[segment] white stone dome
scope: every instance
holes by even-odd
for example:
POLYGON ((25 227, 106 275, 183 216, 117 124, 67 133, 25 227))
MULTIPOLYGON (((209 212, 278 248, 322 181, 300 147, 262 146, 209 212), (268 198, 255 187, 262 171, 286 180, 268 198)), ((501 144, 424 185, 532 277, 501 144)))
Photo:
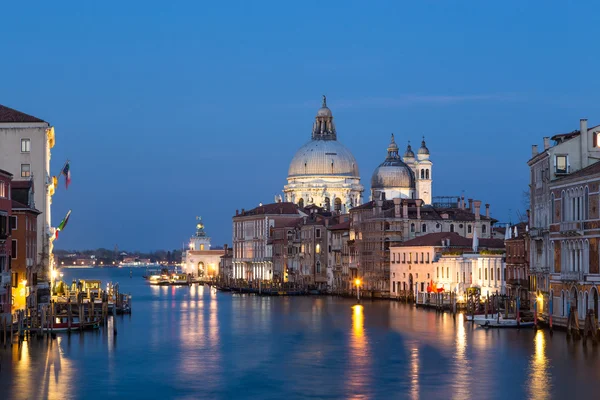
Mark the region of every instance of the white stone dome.
POLYGON ((372 175, 371 184, 371 189, 415 189, 415 177, 411 168, 405 163, 401 159, 398 154, 398 147, 395 142, 394 136, 392 133, 390 145, 387 148, 388 154, 384 162, 377 167, 372 175))
POLYGON ((336 140, 325 140, 313 139, 300 148, 296 153, 291 162, 287 177, 324 175, 325 176, 346 176, 359 178, 359 169, 356 161, 350 150, 341 143, 336 140))

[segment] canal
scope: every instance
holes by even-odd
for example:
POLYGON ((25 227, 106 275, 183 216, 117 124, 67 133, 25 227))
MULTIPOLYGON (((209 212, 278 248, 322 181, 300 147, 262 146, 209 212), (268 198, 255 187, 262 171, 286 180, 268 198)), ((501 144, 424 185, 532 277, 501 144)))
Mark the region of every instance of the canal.
POLYGON ((206 287, 151 287, 143 280, 144 269, 134 269, 131 279, 129 269, 68 269, 63 271, 67 282, 74 278, 100 279, 120 283, 121 290, 133 295, 133 314, 116 318, 117 336, 112 335, 112 325, 96 332, 60 334, 52 341, 34 339, 0 351, 0 391, 11 399, 172 398, 332 399, 449 398, 463 399, 528 398, 534 399, 579 397, 595 399, 600 388, 600 350, 590 345, 585 349, 581 343, 567 343, 564 333, 557 332, 551 337, 546 331, 520 330, 484 330, 451 315, 416 309, 396 302, 366 301, 357 306, 353 300, 329 297, 269 298, 216 292, 206 287))

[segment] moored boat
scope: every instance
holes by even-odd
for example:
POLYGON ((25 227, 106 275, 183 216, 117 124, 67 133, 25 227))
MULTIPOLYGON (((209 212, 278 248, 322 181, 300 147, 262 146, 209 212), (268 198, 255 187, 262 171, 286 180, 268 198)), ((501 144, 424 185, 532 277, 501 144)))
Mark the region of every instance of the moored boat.
POLYGON ((179 273, 181 274, 173 274, 171 277, 170 284, 173 285, 187 285, 191 283, 187 274, 183 274, 179 273))
POLYGON ((478 325, 485 328, 530 328, 534 326, 534 321, 518 321, 515 319, 504 319, 501 315, 495 319, 475 319, 473 322, 478 325))
POLYGON ((99 321, 88 322, 80 323, 79 317, 75 316, 71 317, 71 322, 69 325, 69 317, 61 315, 62 316, 55 316, 52 327, 44 327, 43 330, 45 332, 61 332, 74 331, 82 329, 86 330, 99 328, 99 321))
POLYGON ((170 281, 169 277, 165 275, 153 275, 148 278, 148 282, 152 285, 167 285, 171 282, 170 281))

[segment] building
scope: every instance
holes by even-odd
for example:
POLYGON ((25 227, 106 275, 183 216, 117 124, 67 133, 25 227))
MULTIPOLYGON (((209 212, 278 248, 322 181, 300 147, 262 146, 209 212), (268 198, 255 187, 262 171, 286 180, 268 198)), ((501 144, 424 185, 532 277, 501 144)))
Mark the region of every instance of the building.
POLYGON ((467 288, 474 287, 479 288, 482 295, 505 294, 505 280, 504 245, 503 240, 495 239, 480 239, 466 238, 455 232, 439 232, 425 235, 407 241, 390 248, 390 297, 399 297, 408 293, 415 299, 418 293, 423 293, 432 287, 459 294, 465 294, 467 288))
POLYGON ((506 282, 507 292, 506 294, 514 298, 519 297, 522 305, 529 305, 530 286, 529 263, 529 247, 530 243, 527 224, 523 222, 505 229, 506 267, 506 282))
POLYGON ((43 279, 50 279, 49 272, 52 254, 51 231, 51 201, 55 189, 50 170, 51 149, 55 146, 55 139, 54 128, 48 123, 40 119, 5 106, 0 105, 0 159, 3 167, 17 179, 33 179, 36 190, 34 198, 35 202, 34 207, 42 212, 43 216, 37 219, 37 234, 38 252, 35 263, 40 268, 38 272, 43 279))
MULTIPOLYGON (((592 256, 597 251, 586 238, 594 233, 593 227, 597 218, 597 207, 591 196, 597 196, 591 186, 583 183, 593 176, 592 167, 600 158, 600 126, 588 128, 586 119, 581 119, 579 130, 544 138, 544 149, 539 153, 537 145, 532 145, 532 158, 527 162, 530 169, 530 218, 529 222, 530 256, 530 300, 539 302, 538 309, 544 313, 549 313, 549 301, 552 297, 553 310, 557 323, 561 323, 560 317, 566 314, 570 305, 577 304, 582 305, 585 301, 585 286, 581 286, 584 277, 583 268, 591 268, 598 261, 592 256), (578 268, 581 264, 582 270, 569 268, 578 268), (584 169, 581 174, 573 175, 584 169), (585 249, 578 246, 590 246, 585 249), (582 296, 584 301, 578 301, 582 296)), ((580 306, 578 312, 584 312, 580 306)))
POLYGON ((487 239, 491 237, 492 227, 495 221, 490 215, 489 205, 485 204, 485 215, 481 215, 481 201, 469 199, 468 209, 464 199, 460 199, 454 204, 444 204, 424 205, 422 199, 410 199, 397 197, 392 200, 378 200, 369 202, 350 210, 350 268, 357 270, 350 275, 357 274, 362 280, 365 289, 376 293, 389 293, 390 284, 390 257, 389 248, 410 239, 430 233, 449 232, 471 239, 476 231, 479 238, 487 239))
POLYGON ((284 226, 286 222, 307 215, 299 210, 298 206, 290 202, 278 202, 259 206, 250 210, 236 210, 236 215, 232 218, 233 226, 233 278, 237 280, 250 281, 269 281, 284 282, 284 276, 283 266, 279 264, 278 269, 274 269, 273 260, 273 245, 270 241, 271 230, 276 226, 284 226))
POLYGON ((200 278, 211 279, 215 279, 219 274, 219 268, 221 261, 221 257, 226 254, 225 249, 219 249, 211 250, 211 238, 206 235, 201 217, 197 217, 196 231, 195 235, 190 238, 189 249, 185 252, 184 259, 184 272, 200 278))
POLYGON ((0 169, 0 320, 5 320, 11 316, 12 277, 11 276, 11 255, 14 253, 12 248, 14 245, 11 239, 10 221, 12 214, 11 185, 13 175, 9 172, 0 169))
POLYGON ((393 134, 392 133, 390 144, 387 149, 387 158, 374 170, 371 180, 371 200, 381 200, 397 198, 417 199, 421 199, 426 206, 432 204, 432 163, 429 158, 430 154, 424 139, 419 150, 416 158, 409 143, 403 159, 400 158, 393 134))
POLYGON ((347 293, 351 291, 353 281, 356 277, 356 268, 353 269, 354 275, 350 274, 350 248, 349 244, 350 230, 350 221, 347 220, 328 227, 328 238, 330 249, 327 269, 328 279, 328 285, 334 293, 347 293))
POLYGON ((37 281, 37 273, 34 269, 34 265, 37 253, 37 219, 40 212, 34 208, 34 189, 32 180, 19 181, 15 180, 12 183, 12 209, 11 224, 12 246, 13 250, 11 267, 12 271, 13 299, 12 310, 24 310, 27 306, 27 297, 31 291, 31 287, 36 285, 37 281))
POLYGON ((219 266, 219 275, 221 279, 227 283, 229 283, 233 277, 233 249, 226 244, 223 247, 224 255, 221 256, 219 266))
POLYGON ((364 189, 360 182, 358 165, 350 150, 337 140, 337 134, 331 110, 327 106, 324 95, 322 107, 318 111, 313 126, 311 140, 300 148, 291 161, 288 173, 287 184, 284 188, 285 201, 296 204, 301 208, 313 204, 323 208, 328 211, 335 210, 345 214, 350 208, 361 204, 364 189))

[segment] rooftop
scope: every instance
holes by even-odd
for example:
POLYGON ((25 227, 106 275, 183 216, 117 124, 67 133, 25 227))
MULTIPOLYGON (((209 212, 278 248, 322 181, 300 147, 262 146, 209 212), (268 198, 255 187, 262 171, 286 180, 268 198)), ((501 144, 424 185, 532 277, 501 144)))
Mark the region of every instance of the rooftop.
MULTIPOLYGON (((428 205, 421 207, 420 216, 422 220, 431 220, 466 221, 475 221, 476 215, 467 208, 464 209, 456 207, 436 207, 428 205), (447 219, 442 216, 447 214, 447 219)), ((384 200, 382 204, 383 217, 394 217, 394 205, 393 200, 384 200)), ((403 199, 403 203, 405 200, 408 204, 408 209, 409 219, 417 219, 417 212, 416 199, 403 199)), ((359 210, 374 209, 376 201, 370 201, 354 208, 350 210, 351 213, 359 210)), ((485 221, 498 222, 494 219, 480 214, 480 220, 485 221)))
POLYGON ((24 113, 14 109, 1 105, 0 106, 0 123, 21 122, 45 122, 45 121, 30 115, 24 113))
MULTIPOLYGON (((442 245, 442 240, 449 240, 450 244, 450 247, 461 247, 459 248, 471 247, 473 243, 473 239, 464 237, 455 232, 439 232, 435 233, 431 233, 408 240, 394 247, 407 247, 428 246, 447 247, 442 245)), ((490 239, 480 238, 478 240, 480 249, 502 249, 505 247, 503 239, 490 239)))
POLYGON ((257 215, 300 215, 298 208, 294 203, 286 202, 282 202, 278 203, 273 203, 261 205, 255 208, 237 213, 236 217, 248 216, 257 215))

